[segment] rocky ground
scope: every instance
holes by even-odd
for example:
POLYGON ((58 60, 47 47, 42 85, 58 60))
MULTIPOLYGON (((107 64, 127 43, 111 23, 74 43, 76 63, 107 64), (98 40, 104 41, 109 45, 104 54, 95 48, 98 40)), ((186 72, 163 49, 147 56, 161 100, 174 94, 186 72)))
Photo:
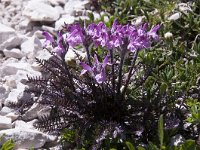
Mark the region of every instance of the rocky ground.
POLYGON ((48 108, 43 108, 36 104, 35 103, 25 115, 20 116, 17 110, 10 108, 8 104, 11 102, 18 102, 19 99, 24 98, 30 98, 29 94, 24 93, 24 89, 26 88, 25 82, 27 79, 27 75, 40 76, 41 74, 39 66, 35 62, 35 57, 43 59, 48 59, 50 56, 46 51, 42 49, 42 45, 44 38, 42 35, 42 31, 47 31, 53 34, 65 23, 72 23, 80 17, 84 17, 85 11, 89 6, 88 1, 86 0, 0 0, 0 136, 4 134, 4 140, 12 138, 16 145, 16 149, 28 149, 33 147, 40 149, 59 149, 58 137, 46 134, 39 131, 33 127, 33 124, 36 120, 41 112, 45 112, 48 108))
MULTIPOLYGON (((59 149, 59 138, 39 131, 32 126, 42 112, 48 111, 48 108, 44 108, 35 103, 23 116, 19 115, 18 111, 9 107, 9 102, 16 103, 20 98, 26 99, 31 98, 29 94, 24 93, 24 89, 26 88, 25 82, 27 79, 27 75, 36 76, 41 76, 40 68, 35 61, 35 57, 42 59, 47 59, 51 56, 46 51, 42 49, 42 43, 44 42, 44 38, 42 35, 42 31, 47 31, 55 35, 64 23, 72 23, 80 17, 84 18, 83 14, 86 14, 86 10, 90 7, 88 0, 0 0, 0 136, 4 134, 4 140, 12 138, 16 145, 16 149, 28 149, 32 147, 39 149, 59 149)), ((180 13, 176 13, 168 20, 175 20, 180 17, 180 13)), ((189 8, 184 6, 184 10, 189 10, 189 8)), ((68 54, 68 56, 73 56, 73 54, 68 54)))

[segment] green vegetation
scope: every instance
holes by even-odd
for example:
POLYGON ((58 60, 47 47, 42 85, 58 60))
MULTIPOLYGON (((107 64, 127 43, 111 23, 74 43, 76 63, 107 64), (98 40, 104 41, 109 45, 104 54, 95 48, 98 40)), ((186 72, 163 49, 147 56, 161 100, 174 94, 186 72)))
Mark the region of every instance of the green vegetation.
MULTIPOLYGON (((129 89, 129 98, 133 100, 136 103, 144 102, 143 105, 148 105, 148 109, 146 116, 146 122, 144 119, 145 128, 141 137, 137 138, 132 138, 128 141, 122 141, 114 139, 107 139, 101 149, 120 149, 139 150, 146 149, 150 150, 165 149, 184 150, 189 149, 199 149, 198 142, 200 127, 200 1, 195 0, 184 4, 177 0, 172 1, 156 0, 101 0, 95 1, 91 0, 91 3, 94 4, 94 8, 99 12, 104 12, 99 19, 95 20, 92 12, 88 15, 90 19, 87 23, 105 21, 107 26, 111 26, 115 18, 118 18, 120 23, 142 23, 148 22, 149 25, 162 24, 160 31, 159 29, 160 42, 153 46, 151 50, 144 50, 140 51, 138 61, 146 67, 144 68, 149 68, 149 77, 143 81, 137 83, 133 83, 133 87, 129 89), (186 140, 177 146, 170 145, 170 140, 177 134, 182 135, 186 140), (153 130, 153 122, 147 122, 153 117, 157 118, 158 132, 155 127, 153 130), (108 21, 104 20, 104 16, 109 17, 108 21), (140 84, 143 85, 136 88, 136 84, 140 84), (142 18, 140 22, 139 21, 138 17, 142 18), (184 127, 187 123, 188 127, 184 127), (143 142, 145 146, 141 146, 143 142), (148 128, 151 133, 148 133, 148 128), (145 130, 147 131, 145 135, 145 130)), ((144 74, 144 70, 138 70, 137 77, 139 81, 144 74)))
POLYGON ((15 145, 12 139, 10 139, 6 141, 3 143, 1 143, 3 139, 3 136, 1 136, 0 139, 0 150, 13 150, 15 145))

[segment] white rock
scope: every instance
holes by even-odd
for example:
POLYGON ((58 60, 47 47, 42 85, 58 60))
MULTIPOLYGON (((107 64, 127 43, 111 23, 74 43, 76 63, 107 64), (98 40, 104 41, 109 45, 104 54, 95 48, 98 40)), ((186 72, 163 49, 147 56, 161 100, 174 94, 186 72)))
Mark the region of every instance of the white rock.
POLYGON ((1 2, 11 2, 13 0, 1 0, 1 2))
POLYGON ((61 15, 65 13, 63 8, 60 6, 55 6, 55 10, 56 8, 60 15, 61 15))
POLYGON ((26 112, 22 117, 22 119, 27 121, 28 120, 32 120, 38 117, 37 111, 38 113, 43 107, 43 105, 36 103, 35 104, 34 103, 28 111, 26 111, 26 112))
POLYGON ((0 44, 1 44, 7 40, 8 39, 12 37, 16 36, 16 33, 14 29, 5 25, 0 23, 0 44))
MULTIPOLYGON (((12 128, 12 120, 9 118, 5 116, 0 116, 0 130, 5 129, 8 129, 12 128)), ((2 131, 0 131, 0 132, 1 132, 2 131)))
POLYGON ((86 52, 78 51, 79 50, 74 50, 70 47, 68 51, 65 56, 65 61, 68 63, 74 60, 76 60, 77 56, 76 53, 79 54, 82 59, 85 59, 86 57, 86 52))
POLYGON ((16 83, 15 76, 13 75, 9 75, 11 76, 6 76, 5 75, 4 80, 6 80, 5 85, 11 88, 16 88, 16 83))
POLYGON ((99 13, 95 11, 94 12, 92 11, 89 13, 93 13, 94 17, 94 20, 99 20, 101 17, 99 13))
POLYGON ((25 55, 19 50, 21 49, 15 48, 14 48, 10 50, 4 49, 3 52, 6 57, 13 57, 18 59, 23 57, 25 55))
POLYGON ((25 18, 21 19, 21 20, 19 24, 19 28, 21 29, 25 29, 27 32, 27 30, 31 30, 31 26, 32 28, 31 24, 31 20, 28 19, 28 18, 25 18))
POLYGON ((0 112, 2 108, 3 107, 1 101, 0 103, 0 112))
POLYGON ((21 62, 12 62, 14 63, 10 63, 3 65, 2 70, 4 76, 7 75, 12 75, 16 74, 18 70, 22 70, 26 71, 30 74, 37 76, 39 76, 42 74, 39 72, 35 71, 32 69, 30 64, 29 63, 21 62))
POLYGON ((18 103, 19 99, 30 99, 31 97, 31 95, 27 93, 24 93, 24 91, 26 87, 27 86, 21 83, 19 83, 18 82, 17 87, 16 89, 12 89, 7 98, 5 99, 4 104, 5 106, 9 106, 10 103, 18 103))
POLYGON ((178 134, 176 135, 171 138, 170 145, 173 146, 177 146, 183 143, 184 143, 185 139, 182 135, 178 134))
POLYGON ((61 29, 61 27, 65 24, 63 23, 70 24, 74 23, 75 19, 75 17, 70 15, 66 15, 64 16, 57 21, 56 21, 55 25, 55 29, 57 30, 61 29))
POLYGON ((60 15, 58 11, 53 7, 43 2, 35 1, 36 0, 32 0, 28 2, 27 6, 25 6, 25 10, 24 10, 23 14, 28 17, 31 21, 56 21, 59 17, 60 15))
POLYGON ((179 19, 181 17, 181 13, 178 12, 174 14, 169 17, 168 20, 173 21, 174 19, 174 21, 179 19))
POLYGON ((5 99, 5 97, 6 99, 9 93, 9 87, 5 85, 0 85, 0 103, 2 103, 5 99))
POLYGON ((35 36, 34 36, 30 38, 21 44, 21 51, 29 58, 34 58, 34 57, 37 52, 38 51, 42 49, 42 44, 39 39, 35 36))
POLYGON ((42 28, 44 31, 48 32, 53 35, 57 36, 57 32, 56 32, 55 28, 49 26, 43 25, 42 28))
POLYGON ((185 3, 179 3, 179 5, 178 3, 176 7, 178 8, 179 12, 180 11, 187 14, 187 13, 192 11, 192 10, 189 4, 185 3))
POLYGON ((24 129, 22 128, 27 129, 34 129, 35 131, 35 128, 34 128, 32 123, 25 122, 21 120, 17 120, 13 123, 15 128, 19 128, 24 129))
POLYGON ((40 65, 36 62, 35 62, 30 66, 34 69, 33 70, 37 71, 41 71, 42 69, 40 65))
POLYGON ((6 106, 5 106, 1 109, 0 114, 0 115, 4 116, 12 112, 14 112, 14 110, 6 106))
POLYGON ((49 139, 47 135, 40 132, 36 130, 29 129, 23 128, 15 128, 13 129, 9 129, 0 131, 0 136, 3 135, 3 141, 6 141, 12 138, 15 143, 15 149, 29 149, 30 147, 37 148, 41 148, 49 139))
POLYGON ((44 60, 47 60, 51 58, 52 56, 48 51, 44 49, 44 50, 39 51, 36 56, 36 58, 44 60))
POLYGON ((12 122, 16 120, 18 120, 16 119, 20 116, 15 112, 12 112, 8 113, 6 116, 5 114, 6 117, 11 119, 12 122))
MULTIPOLYGON (((81 15, 81 16, 76 17, 76 20, 81 20, 79 19, 84 20, 89 20, 89 18, 90 17, 86 16, 81 15)), ((105 17, 104 16, 104 18, 105 18, 105 17)))
POLYGON ((35 31, 34 36, 35 36, 40 39, 43 39, 45 37, 42 35, 42 31, 38 30, 39 31, 35 31))
POLYGON ((33 75, 32 74, 26 71, 20 70, 18 70, 15 76, 15 78, 16 84, 20 83, 24 83, 28 80, 27 75, 29 76, 33 75))
POLYGON ((11 50, 9 49, 15 48, 21 45, 21 44, 25 39, 26 41, 26 37, 22 35, 15 35, 15 36, 8 39, 4 42, 1 44, 0 45, 0 50, 7 49, 8 49, 11 50))
POLYGON ((40 110, 37 112, 38 119, 39 118, 40 118, 44 116, 49 116, 50 115, 51 107, 50 106, 46 106, 44 107, 40 110))
POLYGON ((85 1, 79 0, 68 0, 66 4, 65 5, 64 9, 66 14, 72 15, 76 16, 77 14, 85 9, 85 5, 89 3, 88 0, 83 0, 85 1))
POLYGON ((15 58, 9 58, 5 60, 4 59, 2 66, 3 67, 10 63, 14 63, 19 62, 19 60, 15 58))
POLYGON ((138 26, 142 24, 145 17, 143 16, 139 16, 136 18, 135 19, 133 23, 133 25, 138 26))
POLYGON ((59 4, 64 5, 66 2, 66 0, 47 0, 53 5, 61 5, 59 4))

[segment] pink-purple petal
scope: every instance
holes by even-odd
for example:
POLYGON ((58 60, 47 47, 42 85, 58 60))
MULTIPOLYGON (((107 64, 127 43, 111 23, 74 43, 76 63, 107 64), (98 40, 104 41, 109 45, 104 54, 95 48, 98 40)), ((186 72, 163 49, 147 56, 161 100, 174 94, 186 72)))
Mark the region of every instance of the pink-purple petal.
POLYGON ((81 61, 80 66, 82 66, 84 70, 91 71, 93 69, 91 67, 83 62, 82 63, 81 61))

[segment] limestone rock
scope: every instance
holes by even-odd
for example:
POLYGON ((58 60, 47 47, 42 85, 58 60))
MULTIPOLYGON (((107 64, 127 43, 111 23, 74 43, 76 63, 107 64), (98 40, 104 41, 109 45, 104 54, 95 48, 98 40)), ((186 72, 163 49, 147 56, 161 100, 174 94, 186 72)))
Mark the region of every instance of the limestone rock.
POLYGON ((37 52, 38 51, 42 49, 42 44, 39 39, 35 36, 34 36, 32 37, 31 37, 27 40, 21 44, 21 51, 29 58, 33 58, 37 52))
POLYGON ((70 62, 76 61, 77 57, 76 53, 80 55, 79 56, 83 59, 87 58, 86 57, 86 52, 78 50, 74 50, 70 47, 65 56, 65 59, 66 63, 72 63, 70 62))
POLYGON ((2 72, 4 76, 7 75, 14 75, 16 74, 18 70, 22 70, 27 71, 27 74, 31 74, 36 76, 40 76, 42 74, 39 72, 35 71, 32 69, 30 64, 25 62, 14 62, 12 63, 13 62, 6 64, 2 66, 2 72))
POLYGON ((48 140, 48 136, 44 134, 43 133, 36 130, 29 129, 23 128, 15 128, 13 129, 9 129, 0 131, 0 136, 3 135, 3 141, 6 141, 10 139, 13 139, 15 143, 15 148, 18 149, 29 149, 30 147, 37 148, 41 148, 48 140))
POLYGON ((40 65, 36 62, 35 62, 30 66, 34 69, 33 70, 37 71, 41 71, 42 69, 40 65))
POLYGON ((56 21, 55 25, 55 29, 57 30, 61 29, 61 28, 64 24, 64 23, 68 24, 72 24, 75 20, 75 17, 70 15, 66 15, 64 16, 57 21, 56 21))
POLYGON ((169 17, 168 20, 173 21, 177 20, 181 17, 181 13, 179 12, 178 12, 174 14, 169 17))
POLYGON ((37 53, 36 58, 44 60, 47 60, 51 58, 53 56, 46 50, 42 50, 37 53))
POLYGON ((178 8, 179 12, 180 11, 187 14, 188 12, 192 12, 192 10, 189 4, 187 3, 179 3, 179 5, 178 3, 176 7, 178 8))
POLYGON ((16 120, 19 116, 16 112, 11 112, 5 115, 7 118, 10 118, 12 122, 16 120))
POLYGON ((16 36, 16 33, 14 29, 5 25, 0 23, 0 44, 1 44, 7 40, 8 39, 12 37, 16 36))
POLYGON ((9 97, 5 99, 4 104, 5 106, 9 106, 10 103, 18 103, 19 101, 19 99, 30 99, 31 97, 31 95, 27 93, 24 93, 24 91, 26 87, 24 84, 20 83, 19 82, 16 89, 12 89, 8 96, 9 97))
POLYGON ((30 76, 32 75, 28 72, 23 70, 18 70, 15 76, 15 78, 16 84, 21 83, 26 84, 24 83, 28 80, 27 75, 30 76))
POLYGON ((0 85, 0 103, 2 103, 5 99, 5 97, 6 99, 9 93, 9 87, 5 85, 0 85))
POLYGON ((35 128, 33 126, 32 122, 25 122, 21 120, 16 120, 13 124, 15 128, 19 128, 24 129, 22 128, 27 129, 31 129, 35 130, 35 128))
POLYGON ((14 110, 6 106, 5 106, 1 109, 0 114, 0 115, 4 116, 12 112, 14 112, 14 110))
POLYGON ((6 49, 10 49, 9 50, 13 48, 15 48, 21 45, 21 43, 27 38, 25 36, 21 35, 16 35, 8 39, 1 44, 0 45, 0 50, 6 49))
POLYGON ((0 136, 4 134, 3 141, 5 141, 11 138, 15 141, 16 147, 14 148, 19 149, 28 149, 31 147, 35 148, 39 148, 43 147, 46 143, 55 143, 56 140, 57 142, 57 137, 55 136, 49 135, 41 132, 35 129, 33 125, 37 120, 34 120, 29 122, 25 122, 21 120, 18 120, 13 123, 13 129, 9 129, 0 131, 0 136))
POLYGON ((61 15, 65 13, 63 8, 62 7, 58 5, 59 6, 55 6, 55 10, 56 8, 59 13, 61 15))
MULTIPOLYGON (((44 25, 43 24, 42 29, 47 32, 48 32, 53 35, 57 36, 57 34, 56 30, 52 27, 44 25)), ((44 37, 44 36, 43 35, 43 37, 44 37)))
POLYGON ((42 35, 42 31, 38 30, 39 31, 35 31, 34 36, 35 36, 39 39, 43 39, 45 37, 42 35))
POLYGON ((82 1, 83 0, 68 0, 68 1, 65 5, 64 9, 66 14, 77 16, 75 15, 82 15, 82 12, 85 8, 86 4, 90 3, 86 0, 82 1))
POLYGON ((28 120, 32 120, 38 117, 37 111, 38 113, 43 107, 43 105, 36 103, 35 104, 34 103, 28 111, 26 111, 26 112, 22 117, 23 120, 27 121, 28 120))
POLYGON ((11 88, 16 88, 17 85, 16 84, 15 76, 13 75, 9 75, 11 76, 6 76, 4 77, 5 83, 5 85, 11 88))
POLYGON ((23 57, 25 55, 19 50, 21 49, 15 48, 14 48, 10 50, 4 49, 3 52, 6 57, 13 57, 19 59, 23 57))
MULTIPOLYGON (((9 129, 12 128, 12 123, 11 125, 12 121, 11 118, 9 118, 5 116, 0 116, 0 130, 5 129, 9 129)), ((1 132, 2 131, 0 131, 0 132, 1 132)))
POLYGON ((47 0, 53 5, 64 5, 66 2, 66 0, 47 0))
POLYGON ((43 108, 37 112, 38 119, 39 118, 40 118, 44 116, 49 116, 51 111, 51 107, 50 106, 46 106, 44 107, 43 105, 43 108))
POLYGON ((46 3, 33 0, 32 0, 28 2, 27 6, 25 6, 25 9, 23 13, 25 15, 32 21, 55 21, 59 18, 60 14, 58 13, 57 9, 56 9, 53 7, 46 3))

